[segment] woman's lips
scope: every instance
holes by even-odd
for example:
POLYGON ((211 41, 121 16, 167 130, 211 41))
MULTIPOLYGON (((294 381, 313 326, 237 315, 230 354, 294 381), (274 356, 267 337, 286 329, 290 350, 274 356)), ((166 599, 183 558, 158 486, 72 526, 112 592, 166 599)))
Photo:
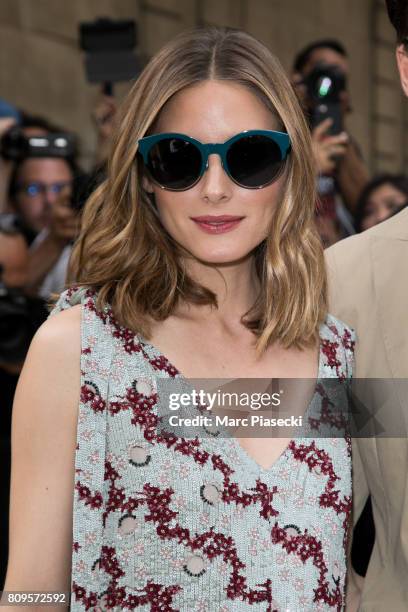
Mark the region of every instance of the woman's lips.
POLYGON ((221 215, 219 216, 203 216, 191 218, 198 226, 202 230, 207 233, 214 234, 218 234, 228 232, 237 227, 244 217, 231 216, 225 215, 221 215))

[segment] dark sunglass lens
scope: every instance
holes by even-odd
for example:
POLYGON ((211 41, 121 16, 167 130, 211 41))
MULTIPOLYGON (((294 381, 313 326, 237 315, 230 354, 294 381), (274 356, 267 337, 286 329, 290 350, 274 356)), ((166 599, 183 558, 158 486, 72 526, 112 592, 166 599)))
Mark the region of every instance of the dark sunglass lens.
POLYGON ((181 189, 186 189, 195 183, 200 174, 201 166, 201 154, 198 148, 193 144, 188 141, 181 138, 167 138, 161 140, 152 147, 149 152, 147 165, 153 179, 160 185, 166 188, 176 190, 181 189))
POLYGON ((230 174, 234 181, 243 186, 249 188, 256 188, 270 183, 278 177, 284 165, 279 145, 270 138, 262 135, 249 135, 241 138, 231 145, 227 152, 226 158, 230 174))

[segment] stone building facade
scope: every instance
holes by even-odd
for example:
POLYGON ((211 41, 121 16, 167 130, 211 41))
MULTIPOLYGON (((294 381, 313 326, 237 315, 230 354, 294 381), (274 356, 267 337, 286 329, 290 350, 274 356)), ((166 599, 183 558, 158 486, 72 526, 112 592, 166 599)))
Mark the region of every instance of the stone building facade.
MULTIPOLYGON (((95 145, 95 135, 90 116, 99 89, 85 81, 82 55, 78 47, 78 23, 102 16, 137 19, 139 34, 139 52, 147 59, 168 40, 183 29, 197 25, 210 24, 227 25, 244 28, 265 42, 280 59, 286 69, 290 70, 293 57, 300 48, 317 38, 334 37, 342 41, 350 54, 352 71, 350 86, 354 111, 347 127, 359 143, 372 172, 384 170, 401 171, 408 166, 408 105, 401 95, 396 67, 394 33, 387 18, 384 0, 69 0, 0 0, 0 96, 32 113, 41 114, 81 135, 81 151, 85 166, 91 162, 95 145)), ((129 86, 123 85, 117 88, 117 97, 122 98, 129 86)))

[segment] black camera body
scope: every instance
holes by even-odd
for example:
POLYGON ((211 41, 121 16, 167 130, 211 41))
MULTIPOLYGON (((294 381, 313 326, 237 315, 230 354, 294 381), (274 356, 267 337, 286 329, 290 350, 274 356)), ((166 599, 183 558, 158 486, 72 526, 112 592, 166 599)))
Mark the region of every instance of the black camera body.
POLYGON ((58 157, 67 159, 74 157, 76 152, 76 140, 74 135, 69 133, 50 133, 26 136, 23 131, 19 126, 12 126, 3 136, 0 141, 0 155, 5 159, 16 162, 26 158, 37 157, 58 157))
MULTIPOLYGON (((19 220, 18 216, 12 213, 0 213, 0 234, 9 235, 15 235, 21 233, 21 229, 22 225, 20 220, 19 220)), ((0 279, 1 277, 1 263, 0 265, 0 279)))
POLYGON ((0 362, 14 364, 19 363, 24 360, 29 347, 30 342, 35 332, 35 327, 32 318, 29 300, 20 290, 7 288, 0 280, 0 362))
POLYGON ((93 22, 85 22, 80 24, 79 29, 80 48, 85 51, 85 66, 87 79, 91 83, 105 83, 105 93, 112 94, 112 82, 127 81, 136 77, 140 70, 139 63, 134 51, 137 41, 137 34, 136 23, 131 20, 112 20, 108 18, 100 18, 93 22))
MULTIPOLYGON (((24 360, 32 338, 37 329, 48 316, 48 311, 43 300, 26 296, 20 289, 7 287, 2 280, 3 268, 0 261, 0 363, 17 364, 24 360)), ((0 241, 2 235, 14 235, 20 233, 21 226, 17 217, 12 214, 1 214, 0 219, 0 241)))
POLYGON ((338 134, 343 130, 341 105, 340 94, 346 90, 346 76, 337 66, 326 64, 319 64, 303 79, 303 83, 306 87, 308 99, 312 108, 311 117, 311 128, 315 127, 327 118, 331 118, 333 122, 328 132, 333 135, 338 134))

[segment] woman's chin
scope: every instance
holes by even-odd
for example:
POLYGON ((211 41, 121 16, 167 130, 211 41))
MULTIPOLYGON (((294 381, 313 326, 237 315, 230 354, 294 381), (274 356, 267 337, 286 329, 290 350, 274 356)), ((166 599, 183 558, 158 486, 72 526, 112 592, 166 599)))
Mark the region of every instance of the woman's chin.
POLYGON ((216 266, 221 266, 234 265, 242 263, 246 260, 251 256, 251 252, 224 252, 220 253, 208 252, 196 252, 198 251, 192 253, 193 257, 202 263, 207 265, 216 266))

